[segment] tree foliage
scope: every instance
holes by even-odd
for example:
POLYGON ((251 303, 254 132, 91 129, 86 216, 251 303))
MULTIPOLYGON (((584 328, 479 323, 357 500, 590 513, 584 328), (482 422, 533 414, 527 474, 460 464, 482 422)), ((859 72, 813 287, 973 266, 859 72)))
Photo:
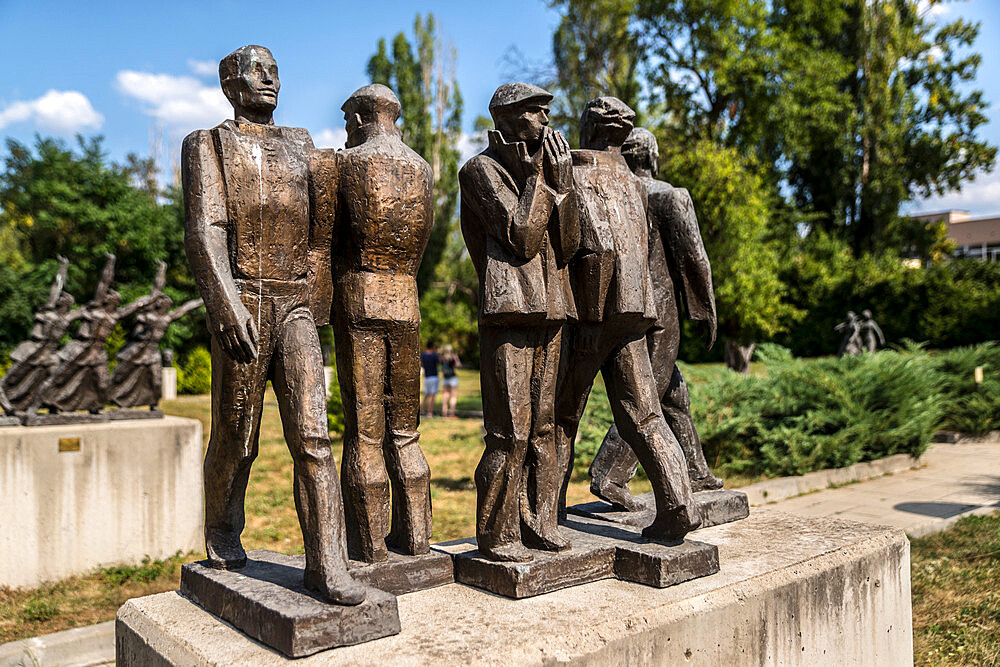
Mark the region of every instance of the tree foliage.
POLYGON ((433 13, 425 18, 418 15, 414 22, 414 44, 401 31, 393 38, 390 46, 384 38, 379 40, 376 51, 368 61, 367 73, 373 83, 380 83, 393 89, 400 101, 402 108, 401 129, 404 141, 424 158, 431 166, 434 179, 435 215, 434 225, 417 278, 418 288, 422 291, 428 287, 447 247, 449 236, 455 231, 458 196, 458 144, 461 134, 462 98, 455 76, 456 52, 439 38, 433 13))

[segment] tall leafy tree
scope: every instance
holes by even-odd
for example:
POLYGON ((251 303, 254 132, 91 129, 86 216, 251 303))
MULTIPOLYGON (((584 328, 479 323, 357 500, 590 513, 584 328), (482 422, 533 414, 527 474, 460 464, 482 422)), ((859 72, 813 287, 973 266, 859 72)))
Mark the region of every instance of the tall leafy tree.
POLYGON ((418 288, 424 292, 433 280, 436 266, 443 258, 451 235, 455 232, 457 215, 459 151, 457 147, 461 134, 462 97, 455 77, 456 52, 445 45, 438 35, 434 16, 430 14, 425 18, 417 15, 413 28, 414 44, 401 31, 393 38, 390 46, 384 38, 379 40, 376 50, 367 63, 367 73, 373 83, 380 83, 393 89, 400 101, 402 108, 401 130, 405 142, 421 155, 431 166, 434 178, 435 222, 417 278, 418 288))

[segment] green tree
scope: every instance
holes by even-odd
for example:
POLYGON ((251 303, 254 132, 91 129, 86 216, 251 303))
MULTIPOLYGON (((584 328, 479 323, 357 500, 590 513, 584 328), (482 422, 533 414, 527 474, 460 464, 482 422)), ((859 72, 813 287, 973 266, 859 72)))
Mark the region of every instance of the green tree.
POLYGON ((416 50, 404 33, 400 32, 392 40, 391 49, 384 38, 379 40, 376 51, 368 61, 367 73, 373 83, 380 83, 393 89, 400 101, 402 108, 401 129, 404 141, 430 163, 434 179, 435 221, 417 278, 419 291, 426 290, 457 226, 459 140, 461 136, 462 97, 455 77, 456 54, 454 48, 447 47, 438 36, 434 16, 430 13, 425 19, 417 15, 413 28, 416 50))
MULTIPOLYGON (((9 138, 0 183, 0 250, 5 260, 0 267, 0 347, 10 347, 24 338, 30 328, 32 313, 42 304, 55 271, 57 254, 67 256, 71 261, 66 289, 80 303, 88 301, 103 265, 105 251, 117 254, 115 286, 127 302, 148 291, 159 259, 168 263, 168 292, 176 302, 196 297, 183 249, 183 217, 179 191, 168 191, 164 204, 159 203, 160 191, 149 189, 149 162, 133 157, 130 168, 109 163, 100 138, 78 139, 76 151, 57 139, 37 137, 33 148, 9 138)), ((169 331, 164 344, 184 348, 197 328, 181 321, 169 331)))

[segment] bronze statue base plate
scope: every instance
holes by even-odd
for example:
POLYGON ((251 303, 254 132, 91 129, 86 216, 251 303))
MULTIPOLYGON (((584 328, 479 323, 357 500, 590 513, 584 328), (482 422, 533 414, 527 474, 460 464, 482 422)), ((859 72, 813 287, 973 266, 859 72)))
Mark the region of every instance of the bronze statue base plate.
MULTIPOLYGON (((745 493, 728 489, 713 490, 697 492, 693 494, 702 518, 701 528, 719 525, 743 519, 749 516, 749 503, 745 493)), ((599 500, 568 507, 568 514, 639 527, 643 527, 652 523, 655 511, 655 501, 651 492, 632 497, 644 508, 636 511, 619 510, 607 502, 599 500)))
POLYGON ((23 425, 29 426, 65 425, 97 423, 103 423, 109 421, 107 414, 102 412, 95 414, 87 412, 67 412, 61 413, 44 414, 40 413, 33 416, 25 416, 23 420, 23 425))
POLYGON ((348 566, 351 576, 358 581, 367 585, 395 595, 400 595, 436 587, 454 582, 454 567, 450 556, 432 549, 428 554, 409 556, 389 550, 389 560, 378 563, 368 563, 350 560, 348 566))
POLYGON ((124 408, 119 408, 106 411, 109 420, 114 421, 120 420, 143 419, 156 419, 163 418, 164 414, 160 409, 124 408))
POLYGON ((531 551, 535 559, 526 563, 497 562, 484 558, 475 547, 475 540, 471 539, 435 545, 452 554, 455 562, 455 578, 457 582, 475 586, 506 597, 523 598, 612 577, 655 587, 667 587, 692 579, 713 574, 719 571, 718 549, 715 545, 689 540, 666 543, 643 538, 638 528, 590 518, 573 516, 560 526, 562 533, 572 542, 572 549, 563 552, 531 551))
POLYGON ((374 588, 368 588, 366 600, 356 607, 328 603, 303 585, 303 558, 280 554, 266 550, 249 551, 246 567, 233 571, 211 569, 205 561, 185 564, 182 568, 180 592, 206 610, 251 637, 289 657, 303 657, 326 649, 357 644, 400 633, 400 625, 396 597, 374 588))
POLYGON ((23 425, 23 421, 21 417, 10 415, 0 415, 0 426, 19 426, 23 425))

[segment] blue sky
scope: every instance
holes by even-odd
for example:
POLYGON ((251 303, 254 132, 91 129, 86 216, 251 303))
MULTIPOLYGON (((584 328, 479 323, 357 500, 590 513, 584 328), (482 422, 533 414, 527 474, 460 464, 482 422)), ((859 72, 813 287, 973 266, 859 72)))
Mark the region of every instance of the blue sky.
MULTIPOLYGON (((364 67, 379 38, 410 30, 416 13, 434 12, 442 37, 457 49, 456 74, 466 102, 465 123, 467 130, 485 109, 495 87, 504 80, 503 56, 512 45, 533 61, 546 61, 558 15, 539 0, 508 0, 481 2, 282 2, 64 2, 0 0, 0 57, 7 65, 0 79, 0 135, 30 142, 36 132, 71 138, 75 132, 104 135, 113 160, 131 151, 149 155, 152 137, 160 137, 160 164, 167 171, 175 161, 181 138, 192 129, 214 125, 231 112, 218 90, 217 63, 222 56, 244 44, 255 43, 270 47, 279 63, 282 86, 275 122, 308 128, 318 145, 342 145, 343 119, 338 107, 353 90, 367 83, 364 67)), ((1000 33, 1000 1, 992 0, 947 3, 938 11, 943 19, 961 15, 983 23, 978 45, 983 58, 979 81, 993 107, 988 111, 992 121, 982 135, 1000 145, 1000 51, 993 48, 1000 33)), ((962 193, 910 205, 910 211, 963 207, 977 214, 1000 214, 1000 170, 967 186, 962 193)))

